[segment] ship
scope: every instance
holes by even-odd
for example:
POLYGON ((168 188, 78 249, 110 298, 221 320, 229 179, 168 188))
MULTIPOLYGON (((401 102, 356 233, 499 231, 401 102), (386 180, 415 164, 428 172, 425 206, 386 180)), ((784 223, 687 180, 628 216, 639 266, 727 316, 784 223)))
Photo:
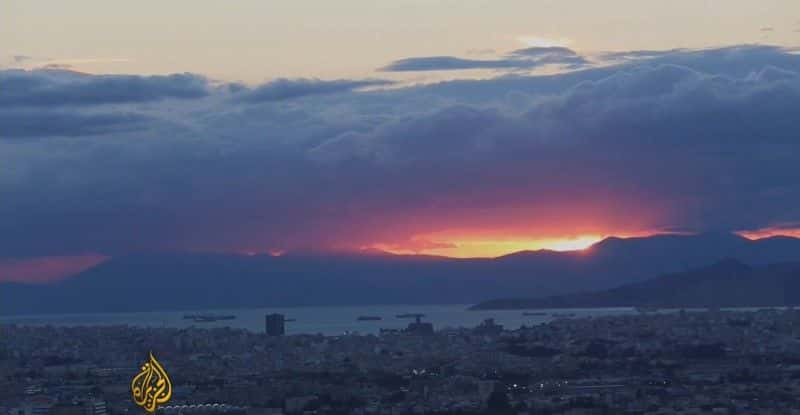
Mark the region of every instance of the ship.
POLYGON ((410 318, 420 318, 425 317, 425 314, 417 313, 402 313, 404 314, 399 314, 394 317, 399 318, 403 318, 401 319, 410 318))
POLYGON ((375 321, 382 320, 382 317, 378 316, 360 316, 356 319, 359 321, 375 321))
POLYGON ((549 315, 545 312, 523 312, 523 315, 526 316, 544 316, 549 315))
POLYGON ((576 315, 573 313, 552 313, 551 316, 555 318, 568 318, 573 317, 576 315))
POLYGON ((634 309, 640 313, 650 313, 659 311, 659 308, 654 306, 639 306, 634 309))
POLYGON ((223 320, 231 320, 236 319, 236 315, 225 315, 203 314, 189 314, 182 317, 185 319, 190 319, 196 322, 211 322, 223 320))

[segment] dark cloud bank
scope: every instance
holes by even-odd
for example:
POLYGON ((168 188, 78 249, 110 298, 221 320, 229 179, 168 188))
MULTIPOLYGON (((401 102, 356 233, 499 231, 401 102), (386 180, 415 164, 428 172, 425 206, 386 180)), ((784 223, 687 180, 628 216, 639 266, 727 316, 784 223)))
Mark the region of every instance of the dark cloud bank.
MULTIPOLYGON (((745 230, 800 222, 800 57, 785 50, 762 46, 745 46, 701 51, 631 52, 613 57, 621 64, 547 76, 513 76, 387 89, 385 80, 280 80, 254 88, 216 84, 196 75, 151 76, 90 76, 57 71, 5 71, 0 74, 0 254, 7 258, 90 253, 113 255, 142 250, 256 250, 363 245, 375 242, 402 243, 413 235, 462 226, 527 228, 532 234, 559 224, 573 229, 599 222, 608 229, 745 230)), ((522 50, 519 55, 569 57, 565 50, 522 50)), ((442 60, 390 64, 410 67, 442 66, 442 60)), ((465 65, 456 61, 445 62, 453 70, 465 65)))

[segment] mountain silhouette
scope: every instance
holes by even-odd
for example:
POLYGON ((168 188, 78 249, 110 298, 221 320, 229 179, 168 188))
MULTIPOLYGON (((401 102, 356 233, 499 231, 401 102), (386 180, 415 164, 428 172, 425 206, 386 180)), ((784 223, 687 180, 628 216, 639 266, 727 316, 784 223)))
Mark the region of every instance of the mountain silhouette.
POLYGON ((700 234, 696 235, 659 235, 635 238, 608 238, 582 251, 525 251, 490 259, 460 259, 430 256, 410 256, 375 253, 360 255, 287 254, 279 257, 264 255, 249 256, 218 254, 181 253, 140 254, 114 258, 60 282, 42 285, 11 283, 0 284, 0 311, 4 314, 170 310, 207 308, 326 305, 474 303, 488 299, 514 297, 537 298, 579 292, 602 290, 649 279, 659 275, 684 271, 712 264, 722 259, 731 258, 754 266, 783 262, 800 261, 800 239, 781 237, 753 240, 730 234, 700 234))
POLYGON ((470 307, 475 310, 498 309, 622 307, 627 306, 673 308, 786 306, 800 305, 800 262, 773 264, 765 266, 751 266, 733 259, 726 259, 709 266, 685 272, 664 275, 648 281, 628 284, 608 290, 539 298, 516 298, 491 300, 470 307))

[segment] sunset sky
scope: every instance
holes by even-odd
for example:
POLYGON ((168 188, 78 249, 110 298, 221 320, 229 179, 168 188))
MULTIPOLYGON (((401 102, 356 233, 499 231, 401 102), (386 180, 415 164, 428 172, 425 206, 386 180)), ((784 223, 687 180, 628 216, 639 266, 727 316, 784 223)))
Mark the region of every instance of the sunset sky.
POLYGON ((373 1, 139 1, 135 2, 10 0, 0 3, 0 281, 46 281, 61 278, 115 256, 145 251, 198 251, 248 254, 305 251, 381 251, 489 258, 524 249, 582 249, 607 236, 637 236, 669 232, 736 232, 753 239, 777 234, 800 235, 800 1, 577 1, 419 0, 373 1))

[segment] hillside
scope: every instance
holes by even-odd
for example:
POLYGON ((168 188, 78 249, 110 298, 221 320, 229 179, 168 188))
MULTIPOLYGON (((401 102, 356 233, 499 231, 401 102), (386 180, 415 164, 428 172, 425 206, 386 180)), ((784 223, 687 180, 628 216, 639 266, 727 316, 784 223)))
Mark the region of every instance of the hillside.
POLYGON ((638 306, 668 308, 789 306, 800 304, 800 263, 795 262, 754 267, 735 260, 729 259, 699 269, 686 272, 664 275, 651 280, 624 285, 613 289, 540 298, 518 298, 491 300, 472 306, 476 310, 501 309, 556 308, 585 308, 638 306))

